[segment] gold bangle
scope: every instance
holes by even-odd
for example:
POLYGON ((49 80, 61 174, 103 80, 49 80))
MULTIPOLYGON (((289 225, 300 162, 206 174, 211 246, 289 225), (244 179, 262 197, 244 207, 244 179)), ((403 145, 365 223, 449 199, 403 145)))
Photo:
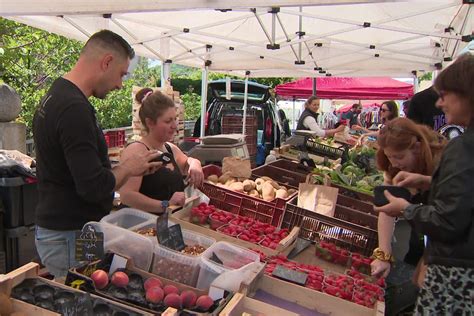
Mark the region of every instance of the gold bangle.
POLYGON ((378 248, 375 248, 373 252, 372 257, 373 259, 377 259, 381 261, 388 262, 394 262, 394 257, 390 254, 385 253, 382 249, 378 248))

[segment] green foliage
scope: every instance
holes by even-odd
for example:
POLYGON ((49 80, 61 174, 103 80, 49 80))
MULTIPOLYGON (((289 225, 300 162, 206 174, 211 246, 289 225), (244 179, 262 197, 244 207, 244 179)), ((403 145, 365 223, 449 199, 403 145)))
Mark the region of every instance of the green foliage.
MULTIPOLYGON (((18 23, 0 17, 0 82, 4 82, 14 88, 21 97, 22 101, 22 110, 17 120, 26 124, 27 128, 27 137, 32 137, 31 126, 35 109, 55 79, 66 73, 72 68, 79 56, 83 43, 72 40, 18 23)), ((148 60, 144 58, 140 58, 130 77, 124 81, 123 89, 112 92, 105 100, 90 99, 96 110, 100 125, 105 129, 131 125, 132 102, 131 93, 133 86, 160 86, 161 66, 150 67, 148 60)), ((174 90, 179 91, 185 107, 185 119, 194 120, 200 115, 201 101, 201 69, 194 68, 173 64, 171 68, 172 83, 174 90)), ((293 78, 252 78, 253 81, 267 85, 273 88, 278 84, 290 81, 293 78)), ((209 81, 224 78, 228 75, 210 72, 209 81)), ((234 79, 240 79, 234 76, 230 77, 234 79)))
POLYGON ((426 81, 431 81, 432 79, 432 74, 434 73, 430 72, 425 72, 424 74, 418 77, 419 82, 426 81))
POLYGON ((0 59, 0 77, 2 81, 9 85, 17 91, 21 97, 22 101, 22 109, 18 121, 24 122, 30 135, 32 118, 36 107, 49 86, 58 75, 66 72, 71 68, 78 56, 82 45, 78 41, 71 40, 17 23, 6 19, 0 18, 0 46, 3 52, 0 59))

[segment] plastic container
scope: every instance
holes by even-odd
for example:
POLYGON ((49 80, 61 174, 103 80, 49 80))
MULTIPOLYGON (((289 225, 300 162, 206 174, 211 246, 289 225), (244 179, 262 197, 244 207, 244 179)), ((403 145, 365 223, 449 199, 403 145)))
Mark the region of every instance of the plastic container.
POLYGON ((260 262, 260 256, 256 252, 225 242, 217 242, 205 251, 202 256, 200 264, 200 271, 196 287, 200 289, 207 289, 211 284, 221 273, 238 269, 252 262, 260 262), (217 258, 223 263, 221 264, 210 259, 215 257, 217 258))
POLYGON ((149 271, 153 257, 153 244, 150 239, 134 232, 105 222, 100 223, 98 222, 90 222, 86 224, 91 224, 96 230, 104 233, 104 251, 115 252, 113 253, 121 254, 132 259, 135 266, 140 269, 147 271, 149 271))
POLYGON ((193 255, 180 252, 159 245, 155 237, 153 241, 154 247, 153 251, 154 257, 151 272, 158 275, 177 282, 189 285, 194 287, 196 284, 199 272, 199 267, 200 257, 217 241, 214 239, 192 231, 183 229, 182 231, 184 241, 187 246, 193 246, 198 245, 207 249, 204 252, 198 255, 193 255))
POLYGON ((35 244, 35 225, 29 226, 22 226, 5 230, 5 267, 7 273, 32 261, 38 257, 35 244))
POLYGON ((152 273, 176 282, 189 285, 195 287, 199 273, 199 268, 200 257, 196 256, 186 255, 168 248, 163 247, 156 242, 153 249, 153 262, 151 270, 152 273))
POLYGON ((329 262, 346 267, 348 267, 350 263, 351 255, 349 251, 340 248, 332 244, 321 241, 320 243, 316 243, 315 246, 316 251, 315 253, 317 257, 329 262))
POLYGON ((226 225, 220 226, 220 227, 216 229, 216 231, 230 236, 233 237, 237 238, 237 237, 245 228, 240 226, 227 224, 226 225))
POLYGON ((102 223, 106 223, 114 225, 123 228, 128 229, 132 229, 147 222, 156 221, 157 217, 156 215, 135 209, 131 208, 124 208, 117 211, 113 212, 108 215, 104 216, 100 221, 102 223))
POLYGON ((34 224, 35 210, 38 199, 37 185, 36 181, 26 183, 21 177, 14 177, 12 178, 0 178, 0 199, 3 205, 4 213, 4 224, 6 228, 12 228, 22 226, 26 226, 34 224))

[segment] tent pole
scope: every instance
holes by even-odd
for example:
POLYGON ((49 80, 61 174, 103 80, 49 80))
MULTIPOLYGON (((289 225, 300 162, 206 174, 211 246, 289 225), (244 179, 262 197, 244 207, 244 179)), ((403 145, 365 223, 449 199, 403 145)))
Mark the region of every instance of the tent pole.
POLYGON ((161 88, 164 89, 165 87, 170 85, 170 77, 171 61, 167 60, 166 61, 162 61, 161 66, 161 88))
POLYGON ((245 82, 244 95, 243 114, 243 122, 242 133, 245 137, 246 127, 246 121, 247 107, 248 89, 248 81, 250 73, 250 71, 246 71, 245 76, 245 82))
POLYGON ((294 131, 296 129, 295 122, 295 102, 296 98, 294 96, 293 99, 293 105, 292 112, 293 110, 292 117, 292 125, 294 131))
POLYGON ((317 94, 316 90, 317 86, 316 86, 317 84, 316 79, 314 76, 312 79, 312 95, 316 96, 316 92, 317 94))
POLYGON ((201 138, 205 136, 205 125, 207 109, 206 110, 207 102, 208 78, 208 66, 205 66, 203 70, 202 71, 202 75, 201 96, 201 123, 200 136, 201 138))

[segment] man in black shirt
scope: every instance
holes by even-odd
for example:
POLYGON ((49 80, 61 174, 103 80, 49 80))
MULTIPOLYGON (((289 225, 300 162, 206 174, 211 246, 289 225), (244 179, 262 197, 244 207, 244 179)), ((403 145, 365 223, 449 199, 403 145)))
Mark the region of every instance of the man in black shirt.
POLYGON ((102 131, 96 119, 95 110, 88 100, 92 95, 103 100, 110 91, 122 88, 122 77, 127 74, 130 61, 134 56, 134 51, 122 37, 108 30, 103 30, 92 35, 85 45, 76 64, 71 71, 55 81, 37 109, 33 120, 33 130, 36 149, 39 200, 36 210, 36 247, 43 263, 51 274, 57 277, 65 276, 69 268, 75 264, 75 232, 81 229, 86 222, 99 220, 111 210, 114 191, 126 182, 129 177, 142 175, 154 172, 160 167, 162 163, 150 162, 160 154, 153 152, 135 156, 112 169, 108 158, 107 147, 102 131))
POLYGON ((446 124, 445 116, 441 109, 437 108, 435 104, 438 99, 438 95, 432 86, 429 88, 415 94, 412 98, 409 105, 407 117, 417 123, 426 125, 437 131, 446 124))

